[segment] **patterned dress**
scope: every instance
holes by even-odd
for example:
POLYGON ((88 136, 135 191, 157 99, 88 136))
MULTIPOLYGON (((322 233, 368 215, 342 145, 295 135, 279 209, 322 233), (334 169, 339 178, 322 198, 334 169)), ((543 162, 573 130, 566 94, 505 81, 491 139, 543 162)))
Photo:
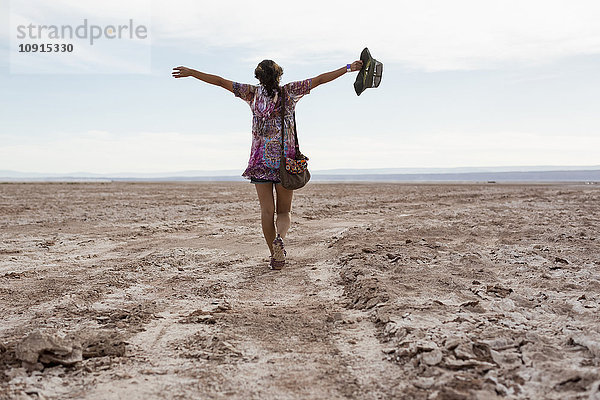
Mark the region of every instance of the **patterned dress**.
MULTIPOLYGON (((253 114, 252 133, 252 146, 248 166, 242 176, 248 179, 252 178, 269 180, 279 182, 279 167, 281 155, 281 100, 278 93, 273 99, 269 97, 265 88, 260 85, 256 86, 234 82, 233 87, 234 94, 248 103, 253 114)), ((311 78, 303 81, 291 82, 282 87, 286 97, 285 102, 286 107, 284 120, 285 128, 285 151, 286 157, 295 157, 294 120, 293 116, 296 104, 302 97, 310 92, 311 86, 311 78)))

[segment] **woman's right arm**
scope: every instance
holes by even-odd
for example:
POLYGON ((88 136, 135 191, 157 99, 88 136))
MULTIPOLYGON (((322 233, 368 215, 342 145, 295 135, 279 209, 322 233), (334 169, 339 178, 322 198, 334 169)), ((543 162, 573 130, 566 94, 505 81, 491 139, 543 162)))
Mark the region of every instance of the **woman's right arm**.
POLYGON ((189 68, 180 66, 173 69, 172 75, 174 78, 178 78, 187 77, 191 76, 207 83, 222 87, 228 91, 233 92, 233 85, 232 81, 223 78, 219 76, 205 73, 189 68))
MULTIPOLYGON (((327 83, 345 74, 347 70, 345 66, 335 70, 322 74, 312 79, 311 90, 322 84, 327 83)), ((359 71, 362 67, 363 62, 360 60, 351 63, 351 71, 359 71)))

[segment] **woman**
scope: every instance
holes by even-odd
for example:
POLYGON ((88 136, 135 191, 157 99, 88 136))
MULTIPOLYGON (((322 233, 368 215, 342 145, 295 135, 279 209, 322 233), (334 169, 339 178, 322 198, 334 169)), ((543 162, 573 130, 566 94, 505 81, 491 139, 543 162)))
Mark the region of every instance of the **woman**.
POLYGON ((257 86, 233 82, 218 76, 205 73, 181 66, 174 68, 172 75, 176 78, 192 76, 207 83, 223 87, 248 103, 253 113, 252 133, 253 137, 249 165, 242 175, 255 185, 261 209, 261 220, 263 233, 271 254, 270 267, 274 269, 281 269, 285 263, 285 251, 283 241, 291 223, 290 215, 293 191, 286 189, 279 182, 279 165, 281 153, 281 120, 282 96, 285 96, 285 108, 284 121, 286 133, 284 146, 286 157, 295 158, 294 117, 294 110, 299 99, 318 86, 331 81, 349 72, 361 70, 362 61, 357 61, 330 72, 324 73, 314 78, 289 83, 281 87, 279 85, 283 69, 271 60, 262 60, 255 69, 255 76, 261 84, 257 86), (273 186, 276 193, 276 204, 273 193, 273 186), (275 212, 277 216, 274 220, 275 212))

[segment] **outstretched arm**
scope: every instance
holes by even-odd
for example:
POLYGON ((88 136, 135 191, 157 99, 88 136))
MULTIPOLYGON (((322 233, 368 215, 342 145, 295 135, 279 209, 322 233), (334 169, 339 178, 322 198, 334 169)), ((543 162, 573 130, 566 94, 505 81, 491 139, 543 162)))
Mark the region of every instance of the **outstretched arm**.
POLYGON ((222 87, 228 91, 233 92, 233 86, 232 81, 228 80, 216 75, 207 74, 187 67, 180 66, 173 69, 172 76, 175 78, 180 78, 187 77, 191 76, 207 83, 222 87))
MULTIPOLYGON (((347 72, 346 66, 330 72, 324 73, 312 79, 311 90, 322 84, 327 83, 343 75, 347 72)), ((362 67, 362 61, 358 60, 351 64, 351 71, 359 71, 362 67)))

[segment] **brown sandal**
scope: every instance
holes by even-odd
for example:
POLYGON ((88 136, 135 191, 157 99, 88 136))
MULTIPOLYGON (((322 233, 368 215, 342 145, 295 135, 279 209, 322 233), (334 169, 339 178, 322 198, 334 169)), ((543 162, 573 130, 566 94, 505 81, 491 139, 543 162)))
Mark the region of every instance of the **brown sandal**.
POLYGON ((284 267, 285 263, 286 252, 284 248, 284 244, 279 233, 273 242, 273 254, 271 257, 270 265, 271 269, 278 270, 282 269, 284 267))

